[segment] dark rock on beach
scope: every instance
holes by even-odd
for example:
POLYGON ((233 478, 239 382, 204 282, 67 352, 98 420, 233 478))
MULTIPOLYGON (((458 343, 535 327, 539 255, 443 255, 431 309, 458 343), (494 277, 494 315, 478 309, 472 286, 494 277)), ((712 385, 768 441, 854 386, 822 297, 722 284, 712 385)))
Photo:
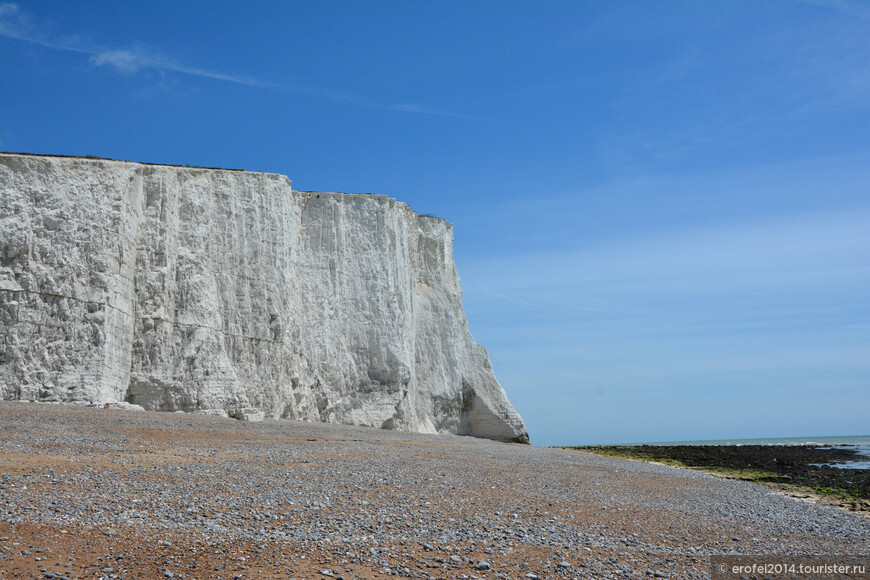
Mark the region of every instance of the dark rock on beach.
POLYGON ((609 455, 632 457, 654 461, 673 461, 686 466, 719 470, 755 471, 754 480, 802 486, 819 491, 830 490, 843 490, 847 494, 863 500, 870 500, 870 469, 853 469, 835 466, 868 459, 860 455, 855 448, 847 446, 806 445, 648 445, 626 446, 594 446, 578 448, 609 455))

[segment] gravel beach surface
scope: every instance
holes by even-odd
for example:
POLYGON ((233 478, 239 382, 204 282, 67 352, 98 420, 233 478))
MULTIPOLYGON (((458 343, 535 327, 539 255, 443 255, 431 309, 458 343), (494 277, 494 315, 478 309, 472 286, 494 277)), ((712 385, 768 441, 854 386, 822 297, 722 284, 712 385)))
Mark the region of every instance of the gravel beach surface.
POLYGON ((870 519, 843 510, 787 497, 760 486, 665 466, 598 456, 578 451, 540 448, 464 437, 420 435, 346 426, 280 421, 249 423, 202 415, 139 412, 2 401, 0 405, 0 578, 380 578, 391 576, 434 578, 709 578, 711 554, 870 554, 870 519))

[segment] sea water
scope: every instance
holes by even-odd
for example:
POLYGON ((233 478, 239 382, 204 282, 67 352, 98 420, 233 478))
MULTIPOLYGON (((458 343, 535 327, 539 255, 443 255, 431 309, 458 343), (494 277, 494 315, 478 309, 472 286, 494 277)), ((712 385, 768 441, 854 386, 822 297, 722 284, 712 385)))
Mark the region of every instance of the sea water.
POLYGON ((690 441, 674 441, 645 443, 651 445, 732 445, 736 446, 745 445, 815 445, 828 448, 839 447, 854 448, 859 455, 855 461, 830 465, 834 467, 856 469, 870 469, 870 436, 829 436, 825 437, 804 437, 784 438, 738 439, 690 441))

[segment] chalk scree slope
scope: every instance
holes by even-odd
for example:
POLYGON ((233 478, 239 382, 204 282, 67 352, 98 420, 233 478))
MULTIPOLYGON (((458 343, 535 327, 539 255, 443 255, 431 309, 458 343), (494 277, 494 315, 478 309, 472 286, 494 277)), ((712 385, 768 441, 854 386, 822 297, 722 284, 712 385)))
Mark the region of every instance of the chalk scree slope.
POLYGON ((442 219, 419 216, 406 205, 386 196, 293 191, 288 177, 266 173, 164 166, 105 160, 6 154, 0 156, 0 393, 3 399, 79 402, 89 400, 132 403, 150 410, 202 412, 255 420, 264 416, 371 426, 418 432, 449 432, 506 441, 528 441, 526 428, 496 379, 486 351, 470 336, 452 251, 452 226, 442 219))

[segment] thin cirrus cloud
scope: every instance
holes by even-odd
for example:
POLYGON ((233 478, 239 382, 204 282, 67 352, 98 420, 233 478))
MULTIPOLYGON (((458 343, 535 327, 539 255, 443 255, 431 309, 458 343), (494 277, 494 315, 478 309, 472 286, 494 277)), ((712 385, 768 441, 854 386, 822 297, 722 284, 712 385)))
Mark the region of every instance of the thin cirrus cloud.
MULTIPOLYGON (((725 224, 700 230, 658 232, 645 237, 596 246, 488 258, 465 269, 464 285, 475 287, 477 295, 467 295, 466 305, 474 321, 475 336, 501 353, 529 351, 528 343, 536 344, 537 360, 549 368, 577 368, 577 364, 618 368, 618 374, 653 371, 649 366, 656 360, 665 361, 662 372, 702 372, 688 363, 724 356, 731 369, 755 368, 741 358, 763 353, 782 355, 777 368, 795 370, 811 359, 818 366, 834 366, 836 352, 842 368, 868 368, 855 354, 867 350, 867 309, 862 298, 870 287, 870 272, 865 268, 870 255, 870 235, 865 233, 870 207, 859 206, 823 214, 817 212, 757 223, 725 224), (788 352, 801 351, 788 361, 788 352), (839 348, 840 341, 851 346, 839 348)), ((495 361, 510 369, 511 361, 495 361)))
MULTIPOLYGON (((870 205, 858 204, 829 211, 814 210, 794 215, 650 232, 642 236, 527 253, 493 256, 465 263, 463 285, 477 289, 465 297, 474 336, 492 350, 494 366, 517 407, 525 410, 529 429, 544 434, 538 444, 592 436, 619 441, 663 436, 603 419, 601 414, 612 408, 625 423, 648 412, 651 397, 667 412, 683 412, 688 400, 731 407, 757 402, 760 397, 793 401, 804 407, 821 388, 838 396, 860 397, 867 376, 868 314, 865 297, 870 287, 870 238, 866 226, 870 217, 870 205), (537 409, 543 390, 552 398, 564 396, 564 405, 537 409)), ((784 419, 777 429, 797 431, 805 420, 784 419)), ((699 429, 727 429, 713 417, 710 425, 699 429)))
POLYGON ((403 113, 430 115, 467 119, 475 119, 475 117, 415 104, 401 104, 381 103, 319 87, 279 83, 236 74, 231 74, 182 64, 159 54, 144 49, 104 48, 93 46, 77 37, 54 37, 43 32, 39 26, 35 25, 31 16, 14 3, 2 3, 0 7, 0 36, 54 50, 90 55, 89 62, 94 66, 108 66, 124 74, 134 74, 143 69, 153 69, 242 85, 253 88, 310 95, 356 106, 403 113))
POLYGON ((122 72, 131 74, 137 72, 142 66, 141 60, 135 55, 129 51, 125 50, 108 50, 91 56, 90 62, 96 66, 109 65, 113 66, 122 72))
POLYGON ((825 213, 815 212, 752 223, 728 224, 670 232, 657 232, 648 236, 622 241, 615 240, 598 247, 572 248, 517 256, 489 257, 469 269, 483 291, 517 302, 529 295, 548 296, 573 302, 578 294, 592 294, 612 300, 620 296, 638 298, 631 288, 639 284, 643 287, 642 300, 647 301, 652 293, 660 293, 662 297, 687 294, 726 296, 732 293, 762 292, 762 296, 776 296, 781 292, 791 295, 810 286, 826 288, 829 294, 813 297, 818 300, 870 282, 870 275, 864 265, 870 256, 870 235, 866 231, 870 207, 859 205, 825 213))
MULTIPOLYGON (((89 62, 95 66, 110 66, 122 73, 133 74, 145 68, 152 68, 229 82, 257 88, 267 88, 278 89, 279 85, 264 82, 251 78, 212 71, 178 64, 165 57, 139 49, 107 49, 91 46, 77 37, 67 37, 55 38, 45 33, 33 23, 33 19, 16 4, 6 3, 0 5, 0 36, 40 46, 54 50, 90 55, 89 62)), ((305 90, 297 87, 280 86, 284 90, 305 90)))

